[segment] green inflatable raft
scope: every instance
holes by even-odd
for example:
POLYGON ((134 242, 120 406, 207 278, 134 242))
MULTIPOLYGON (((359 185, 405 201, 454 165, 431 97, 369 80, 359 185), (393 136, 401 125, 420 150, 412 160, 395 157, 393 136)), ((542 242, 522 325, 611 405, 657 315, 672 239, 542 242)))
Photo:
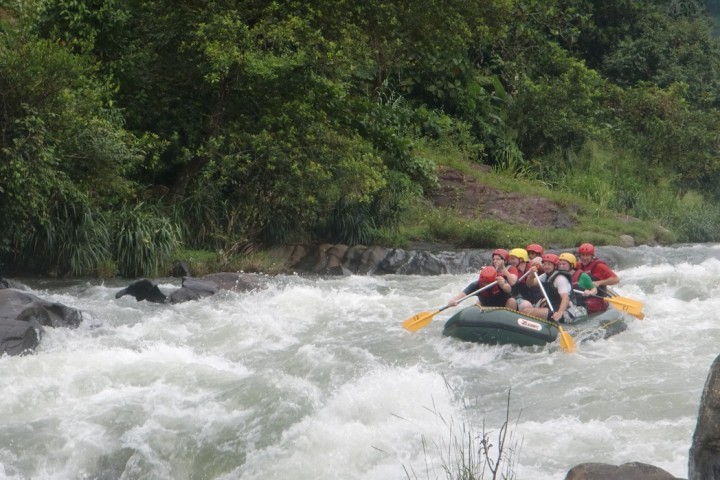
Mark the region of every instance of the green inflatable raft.
MULTIPOLYGON (((492 345, 544 346, 558 339, 558 324, 553 321, 523 314, 518 311, 500 307, 482 307, 478 303, 460 311, 447 320, 443 330, 443 335, 466 341, 492 345)), ((610 306, 605 312, 581 317, 571 324, 563 324, 563 329, 572 336, 575 342, 603 339, 626 330, 630 316, 610 306)))

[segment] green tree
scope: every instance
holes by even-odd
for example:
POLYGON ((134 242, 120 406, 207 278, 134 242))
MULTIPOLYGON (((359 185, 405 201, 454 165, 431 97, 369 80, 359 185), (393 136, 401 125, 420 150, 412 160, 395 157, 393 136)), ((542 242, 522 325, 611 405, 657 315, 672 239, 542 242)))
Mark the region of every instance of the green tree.
MULTIPOLYGON (((608 114, 601 108, 607 95, 608 84, 594 71, 587 68, 582 62, 567 56, 566 52, 558 48, 551 59, 546 57, 544 71, 552 71, 553 75, 542 76, 536 80, 526 78, 511 108, 511 120, 514 127, 518 132, 518 139, 523 151, 531 158, 543 157, 558 151, 578 151, 587 141, 597 138, 604 128, 603 123, 608 114)), ((556 170, 560 165, 545 165, 550 170, 556 170)))
POLYGON ((681 196, 693 188, 712 198, 720 198, 717 180, 720 173, 720 114, 717 110, 705 112, 693 108, 691 103, 687 101, 687 86, 676 84, 665 90, 652 85, 642 85, 619 92, 613 101, 614 109, 620 121, 617 131, 620 138, 642 158, 646 182, 656 184, 663 178, 668 178, 681 196))
MULTIPOLYGON (((668 87, 674 83, 682 82, 688 85, 688 99, 699 106, 718 106, 717 96, 720 89, 720 49, 712 34, 712 24, 707 16, 700 16, 693 11, 672 16, 665 11, 658 9, 647 13, 641 17, 635 27, 635 34, 620 40, 606 56, 602 66, 602 72, 615 82, 623 86, 633 86, 641 82, 651 82, 660 87, 668 87)), ((686 8, 679 11, 686 12, 686 8)))
MULTIPOLYGON (((52 263, 61 271, 68 270, 71 260, 78 256, 51 238, 51 233, 71 230, 84 218, 97 217, 104 206, 131 193, 134 186, 124 178, 125 168, 140 160, 134 146, 134 139, 122 127, 122 119, 112 105, 109 86, 93 78, 93 64, 52 42, 24 37, 20 32, 9 27, 0 39, 0 126, 0 202, 3 206, 0 212, 0 255, 22 264, 31 262, 47 267, 52 263), (37 236, 47 237, 38 243, 37 236), (58 204, 65 205, 60 209, 54 208, 58 204), (89 216, 79 212, 91 212, 89 216)), ((108 240, 99 227, 95 240, 89 231, 86 246, 95 251, 103 250, 98 245, 108 240)), ((89 228, 93 222, 84 222, 89 228)))

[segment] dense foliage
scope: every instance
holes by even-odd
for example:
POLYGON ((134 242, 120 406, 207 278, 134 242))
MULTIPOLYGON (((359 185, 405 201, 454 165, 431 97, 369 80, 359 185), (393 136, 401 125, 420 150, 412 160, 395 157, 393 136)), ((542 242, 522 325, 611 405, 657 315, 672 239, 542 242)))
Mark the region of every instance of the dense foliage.
POLYGON ((375 2, 328 1, 10 0, 0 13, 0 260, 5 266, 78 275, 112 271, 129 276, 158 273, 177 247, 236 251, 255 245, 304 240, 370 243, 398 225, 410 204, 434 185, 435 165, 417 145, 453 145, 476 161, 518 178, 544 182, 620 212, 659 221, 688 241, 719 240, 720 160, 720 45, 713 34, 714 22, 706 6, 695 0, 642 1, 638 0, 382 0, 375 2))

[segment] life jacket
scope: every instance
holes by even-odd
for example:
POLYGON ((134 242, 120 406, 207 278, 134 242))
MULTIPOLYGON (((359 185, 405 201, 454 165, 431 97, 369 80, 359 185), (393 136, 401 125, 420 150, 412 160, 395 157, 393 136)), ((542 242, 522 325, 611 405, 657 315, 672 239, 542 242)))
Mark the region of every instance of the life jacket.
POLYGON ((527 278, 520 280, 520 277, 525 273, 527 266, 527 262, 520 262, 517 267, 524 266, 524 268, 519 268, 515 267, 516 269, 516 273, 518 276, 518 281, 512 286, 511 295, 516 298, 518 295, 522 295, 521 290, 521 284, 524 283, 527 278))
MULTIPOLYGON (((572 277, 570 273, 571 272, 555 270, 552 274, 543 281, 542 284, 554 311, 558 310, 560 306, 561 300, 560 294, 554 285, 555 278, 559 275, 565 276, 572 285, 572 277)), ((569 294, 571 303, 574 304, 575 297, 572 291, 569 294)))
POLYGON ((480 298, 480 302, 482 306, 493 307, 505 307, 507 301, 510 297, 510 294, 506 293, 496 284, 491 288, 478 293, 478 297, 480 298))
MULTIPOLYGON (((572 274, 571 279, 571 283, 573 290, 582 290, 579 284, 579 279, 581 275, 586 272, 579 269, 575 269, 572 274)), ((586 297, 581 295, 576 295, 576 305, 581 306, 586 306, 586 297)))
MULTIPOLYGON (((573 275, 573 289, 579 288, 578 282, 580 276, 583 272, 589 275, 592 280, 595 281, 600 280, 593 275, 593 271, 597 265, 602 264, 607 265, 602 260, 595 258, 586 266, 580 265, 573 275)), ((600 298, 590 296, 581 298, 583 299, 579 305, 583 305, 586 306, 588 313, 594 313, 606 311, 609 304, 600 298)), ((609 297, 606 285, 604 285, 597 287, 597 294, 601 297, 609 297)), ((578 296, 578 301, 580 301, 580 296, 578 296)))
POLYGON ((527 285, 527 276, 525 279, 519 280, 513 288, 512 292, 514 296, 520 295, 523 299, 527 300, 534 305, 539 301, 544 298, 541 290, 539 286, 535 286, 531 287, 527 285))

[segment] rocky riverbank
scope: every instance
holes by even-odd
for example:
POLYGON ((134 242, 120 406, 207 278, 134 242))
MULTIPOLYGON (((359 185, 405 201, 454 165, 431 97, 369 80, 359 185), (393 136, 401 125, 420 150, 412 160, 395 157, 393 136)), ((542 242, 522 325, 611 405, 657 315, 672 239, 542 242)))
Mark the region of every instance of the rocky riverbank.
MULTIPOLYGON (((358 245, 350 247, 342 244, 322 244, 320 245, 287 245, 270 249, 267 253, 289 273, 325 275, 381 275, 392 274, 415 275, 434 275, 476 272, 483 266, 491 263, 491 250, 469 249, 454 250, 437 245, 429 246, 423 249, 405 249, 358 245)), ((613 267, 617 262, 617 257, 622 248, 607 248, 597 247, 597 256, 613 267)), ((570 251, 574 249, 558 249, 558 253, 562 251, 570 251)))

